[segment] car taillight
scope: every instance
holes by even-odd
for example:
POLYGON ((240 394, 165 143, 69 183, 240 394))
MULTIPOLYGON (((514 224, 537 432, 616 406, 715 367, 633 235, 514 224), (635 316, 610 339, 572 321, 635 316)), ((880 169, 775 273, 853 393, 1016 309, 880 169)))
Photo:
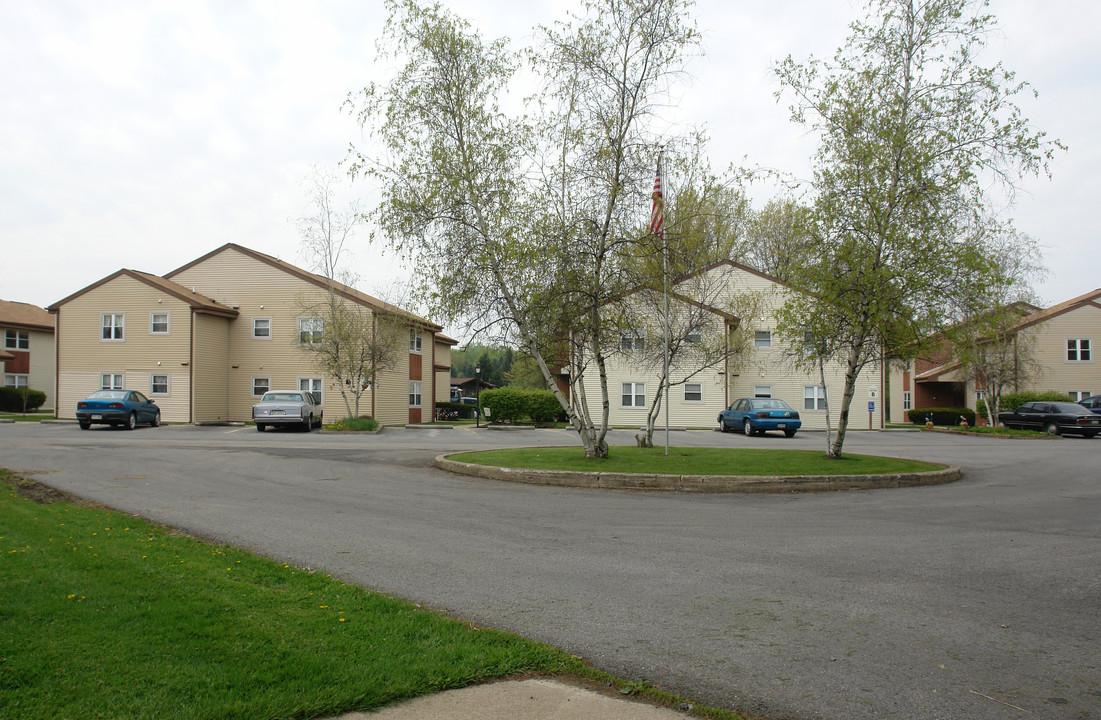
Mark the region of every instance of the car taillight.
POLYGON ((88 406, 86 402, 78 402, 78 406, 77 404, 78 409, 85 408, 89 407, 88 406))
POLYGON ((122 403, 117 402, 113 402, 108 405, 108 408, 116 409, 125 407, 122 403))
POLYGON ((791 413, 790 417, 794 419, 798 419, 800 417, 798 412, 796 411, 791 413))
POLYGON ((767 418, 769 417, 769 413, 765 411, 761 411, 756 413, 755 417, 759 418, 767 418))
POLYGON ((1077 421, 1077 424, 1091 424, 1092 422, 1092 418, 1084 417, 1079 417, 1077 421))

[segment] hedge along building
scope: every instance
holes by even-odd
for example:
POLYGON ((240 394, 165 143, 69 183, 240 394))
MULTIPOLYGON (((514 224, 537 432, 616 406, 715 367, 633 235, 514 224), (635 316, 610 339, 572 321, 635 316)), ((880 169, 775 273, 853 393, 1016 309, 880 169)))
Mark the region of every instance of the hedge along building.
POLYGON ((54 318, 43 308, 25 303, 0 300, 0 334, 3 338, 3 344, 0 348, 0 364, 3 368, 2 385, 8 387, 24 387, 43 392, 47 397, 41 409, 52 410, 55 406, 55 373, 56 367, 54 318))
MULTIPOLYGON (((716 427, 718 414, 740 397, 769 397, 782 399, 799 412, 804 429, 825 429, 828 393, 831 425, 836 428, 844 384, 844 366, 836 361, 825 363, 825 386, 817 373, 798 369, 792 359, 799 349, 785 346, 777 332, 776 310, 785 302, 799 302, 799 293, 781 280, 726 259, 670 284, 670 319, 696 317, 697 333, 680 333, 686 342, 670 364, 669 422, 673 427, 700 428, 716 427), (718 347, 726 342, 728 350, 720 363, 702 364, 700 352, 693 351, 693 345, 718 347), (730 339, 734 332, 743 333, 744 341, 730 339)), ((606 362, 610 405, 609 416, 612 426, 642 427, 662 376, 663 314, 653 302, 643 303, 617 344, 607 349, 606 362)), ((869 363, 859 375, 850 409, 849 429, 882 428, 884 424, 882 363, 869 363)), ((584 391, 593 413, 599 413, 600 381, 593 367, 584 374, 584 391)), ((664 410, 656 423, 664 426, 664 410)))
POLYGON ((408 325, 390 367, 378 370, 361 399, 360 412, 374 417, 382 424, 404 424, 433 418, 436 399, 449 391, 435 388, 449 372, 451 340, 440 334, 440 326, 369 295, 254 250, 229 243, 161 277, 132 270, 121 270, 49 306, 57 321, 57 357, 58 417, 74 417, 76 402, 98 389, 117 387, 140 390, 158 402, 165 422, 217 422, 250 420, 252 406, 267 389, 299 388, 321 393, 327 423, 347 415, 335 380, 317 371, 313 357, 298 344, 302 327, 314 328, 302 307, 326 296, 330 288, 358 311, 408 325))

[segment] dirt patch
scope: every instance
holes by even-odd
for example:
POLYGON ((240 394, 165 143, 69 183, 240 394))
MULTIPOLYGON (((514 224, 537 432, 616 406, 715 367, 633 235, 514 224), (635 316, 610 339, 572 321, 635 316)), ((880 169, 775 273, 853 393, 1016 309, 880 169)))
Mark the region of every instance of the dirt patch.
POLYGON ((85 507, 104 508, 101 504, 86 500, 64 491, 44 485, 33 479, 22 476, 10 471, 0 470, 0 481, 14 489, 20 496, 42 505, 63 502, 85 507))

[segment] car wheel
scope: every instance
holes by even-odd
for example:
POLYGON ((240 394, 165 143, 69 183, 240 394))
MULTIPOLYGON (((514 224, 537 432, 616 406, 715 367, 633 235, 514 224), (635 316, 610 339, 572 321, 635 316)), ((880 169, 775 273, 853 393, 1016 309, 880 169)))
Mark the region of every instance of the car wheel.
POLYGON ((92 423, 88 422, 79 422, 79 426, 81 430, 86 430, 90 429, 92 423))
POLYGON ((795 430, 785 430, 784 433, 787 438, 792 438, 795 436, 796 432, 795 430))
POLYGON ((1085 439, 1091 439, 1097 436, 1098 432, 1093 431, 1095 432, 1085 432, 1082 434, 1085 439))
POLYGON ((313 417, 312 412, 308 417, 304 419, 304 428, 306 432, 310 432, 313 427, 313 417))
POLYGON ((161 414, 159 410, 154 414, 151 424, 152 427, 159 427, 161 423, 161 414))
POLYGON ((258 432, 262 432, 264 431, 266 426, 264 424, 260 423, 256 423, 256 428, 258 432))
POLYGON ((743 431, 746 436, 752 436, 754 433, 749 418, 744 421, 743 431))
POLYGON ((1059 435, 1059 428, 1055 422, 1049 422, 1045 425, 1044 430, 1049 435, 1059 435))
POLYGON ((126 422, 125 429, 132 430, 136 427, 137 423, 137 417, 135 412, 131 412, 126 422))
POLYGON ((317 428, 320 429, 323 427, 323 411, 322 411, 318 418, 317 423, 317 428))
POLYGON ((721 415, 718 419, 718 428, 721 433, 725 433, 728 432, 728 428, 725 423, 721 415))

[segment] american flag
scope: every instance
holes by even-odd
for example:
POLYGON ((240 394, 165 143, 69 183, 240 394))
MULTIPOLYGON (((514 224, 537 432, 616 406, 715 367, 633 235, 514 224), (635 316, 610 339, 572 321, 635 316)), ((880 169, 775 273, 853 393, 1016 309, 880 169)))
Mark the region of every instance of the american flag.
POLYGON ((661 180, 660 164, 657 169, 652 196, 652 201, 651 223, 650 227, 651 233, 663 239, 663 198, 661 180))

